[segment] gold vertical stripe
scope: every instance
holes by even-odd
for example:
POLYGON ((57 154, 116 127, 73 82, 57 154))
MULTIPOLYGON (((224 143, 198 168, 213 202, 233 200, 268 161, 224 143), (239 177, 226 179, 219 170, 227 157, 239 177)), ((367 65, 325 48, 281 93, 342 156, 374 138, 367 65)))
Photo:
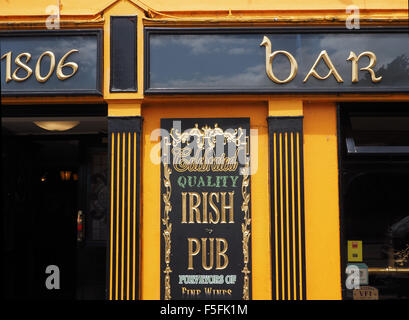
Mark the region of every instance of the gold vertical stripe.
POLYGON ((128 132, 128 164, 127 162, 128 168, 128 207, 127 220, 128 218, 127 225, 127 300, 129 300, 129 287, 130 283, 129 279, 130 265, 130 166, 130 160, 131 148, 130 150, 131 143, 130 136, 130 132, 128 132))
POLYGON ((294 171, 294 156, 295 152, 294 147, 294 134, 295 133, 291 132, 290 147, 291 152, 293 156, 291 163, 291 173, 292 179, 291 183, 292 193, 292 232, 293 242, 292 240, 293 246, 293 279, 294 295, 294 299, 296 299, 297 295, 296 271, 296 254, 295 225, 295 214, 296 216, 295 209, 295 201, 294 186, 295 182, 294 171))
POLYGON ((118 278, 119 274, 118 270, 119 250, 118 252, 119 246, 119 194, 119 172, 120 164, 119 166, 120 154, 120 135, 118 132, 117 137, 117 182, 116 195, 117 193, 116 202, 116 273, 115 294, 115 299, 118 300, 118 284, 119 280, 118 278))
POLYGON ((299 271, 300 297, 301 301, 303 299, 302 282, 303 284, 302 273, 302 259, 301 232, 302 234, 301 225, 301 202, 300 197, 301 199, 300 188, 300 152, 299 139, 299 135, 298 131, 296 135, 297 137, 297 142, 296 140, 297 150, 297 167, 298 191, 297 189, 298 195, 298 228, 299 250, 299 260, 300 266, 299 271))
POLYGON ((276 146, 276 142, 277 136, 274 132, 273 145, 274 167, 274 201, 275 209, 274 207, 275 223, 274 229, 275 237, 275 269, 276 275, 275 279, 276 285, 276 299, 278 299, 279 295, 279 286, 278 263, 279 259, 278 254, 278 231, 277 220, 278 216, 277 203, 277 196, 278 192, 277 187, 277 165, 276 167, 277 162, 276 155, 277 157, 276 146))
POLYGON ((125 203, 125 140, 125 133, 123 133, 122 136, 123 141, 122 146, 122 233, 121 254, 121 300, 123 300, 124 290, 124 225, 125 203))
POLYGON ((284 162, 285 167, 286 179, 285 178, 286 188, 286 234, 287 262, 287 298, 290 299, 290 284, 291 286, 290 279, 290 252, 289 231, 289 195, 288 174, 288 135, 286 131, 285 136, 285 164, 284 162))
POLYGON ((111 138, 111 182, 110 180, 111 186, 111 204, 110 208, 111 212, 110 225, 110 276, 109 295, 109 299, 112 300, 112 283, 113 261, 113 210, 114 212, 113 206, 113 202, 114 180, 113 182, 114 174, 114 141, 115 137, 113 132, 111 138))
MULTIPOLYGON (((283 262, 284 264, 284 248, 283 241, 284 243, 283 234, 283 191, 282 193, 283 187, 283 177, 282 179, 283 170, 282 165, 283 167, 282 158, 282 133, 279 133, 279 147, 280 179, 280 213, 281 239, 281 262, 280 260, 282 275, 281 273, 282 279, 282 283, 285 280, 284 273, 285 272, 283 262)), ((284 300, 285 294, 285 287, 286 286, 282 285, 282 297, 284 300)))
POLYGON ((135 301, 136 280, 135 282, 136 276, 136 268, 135 264, 136 256, 135 248, 136 242, 136 134, 134 131, 134 142, 133 163, 133 169, 134 167, 133 174, 134 179, 133 186, 133 298, 135 301))

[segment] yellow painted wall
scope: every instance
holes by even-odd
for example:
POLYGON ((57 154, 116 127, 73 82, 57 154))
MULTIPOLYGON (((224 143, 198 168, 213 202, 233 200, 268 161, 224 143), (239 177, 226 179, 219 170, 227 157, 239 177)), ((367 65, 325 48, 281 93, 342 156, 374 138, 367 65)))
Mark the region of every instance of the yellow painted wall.
MULTIPOLYGON (((332 1, 321 0, 303 1, 305 0, 283 1, 259 0, 227 0, 221 1, 213 0, 209 1, 177 0, 146 0, 142 1, 134 0, 89 0, 85 1, 77 0, 60 0, 62 7, 62 14, 67 15, 91 15, 96 14, 107 7, 115 3, 128 2, 143 8, 151 8, 158 11, 194 11, 239 10, 255 10, 259 11, 268 10, 345 10, 346 6, 351 5, 355 5, 363 9, 408 9, 408 2, 404 0, 330 0, 332 1)), ((58 0, 0 0, 0 15, 45 15, 45 8, 50 5, 56 5, 58 0)))
POLYGON ((255 0, 232 0, 216 1, 218 0, 204 1, 174 0, 149 0, 143 2, 160 10, 216 10, 224 10, 228 9, 237 10, 279 10, 298 9, 302 10, 343 9, 349 5, 354 4, 362 8, 408 8, 408 3, 404 0, 391 0, 387 1, 377 0, 334 0, 328 1, 324 0, 304 1, 306 0, 283 1, 255 0))
POLYGON ((305 197, 306 262, 307 292, 308 299, 341 299, 340 258, 338 182, 338 172, 336 110, 335 103, 313 102, 304 104, 304 175, 305 197))
MULTIPOLYGON (((266 119, 267 115, 267 103, 233 103, 229 102, 208 104, 200 103, 191 104, 185 103, 168 104, 168 103, 144 105, 142 109, 143 123, 142 162, 143 172, 142 181, 143 185, 142 196, 142 230, 141 234, 142 248, 141 287, 142 299, 160 299, 160 241, 161 237, 160 230, 161 201, 160 188, 160 164, 153 164, 150 157, 152 150, 159 154, 158 141, 150 141, 151 132, 155 129, 160 128, 160 118, 219 117, 250 117, 250 123, 251 129, 258 129, 258 171, 251 176, 252 250, 252 270, 253 299, 271 299, 271 270, 270 241, 269 234, 270 230, 269 219, 270 214, 269 207, 268 154, 268 132, 266 119)), ((255 159, 251 158, 253 167, 255 159)))

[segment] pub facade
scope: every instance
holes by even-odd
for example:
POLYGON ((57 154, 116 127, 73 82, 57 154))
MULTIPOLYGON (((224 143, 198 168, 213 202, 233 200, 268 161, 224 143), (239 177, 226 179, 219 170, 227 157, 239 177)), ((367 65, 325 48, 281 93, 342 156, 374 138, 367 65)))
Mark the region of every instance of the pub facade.
POLYGON ((282 4, 261 1, 253 5, 241 0, 208 5, 186 1, 89 1, 85 4, 66 0, 55 4, 25 1, 25 7, 8 1, 0 6, 1 105, 2 117, 2 205, 4 233, 4 295, 10 298, 141 300, 227 299, 248 300, 409 299, 409 154, 409 23, 407 2, 396 0, 381 4, 377 1, 355 2, 347 7, 343 1, 282 4))

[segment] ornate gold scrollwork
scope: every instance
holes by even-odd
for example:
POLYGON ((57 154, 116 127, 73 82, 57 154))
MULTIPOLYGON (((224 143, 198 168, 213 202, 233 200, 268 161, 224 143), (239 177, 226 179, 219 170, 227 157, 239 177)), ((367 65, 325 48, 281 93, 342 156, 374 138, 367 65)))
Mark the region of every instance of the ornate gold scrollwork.
POLYGON ((166 266, 164 271, 165 275, 164 283, 165 285, 165 291, 164 300, 171 300, 170 274, 172 271, 170 267, 171 245, 171 239, 172 225, 169 221, 170 219, 169 214, 172 210, 172 206, 170 201, 171 193, 171 184, 170 177, 172 170, 167 166, 169 165, 164 161, 164 177, 163 181, 166 191, 162 196, 165 205, 163 214, 162 223, 164 227, 163 235, 165 243, 165 260, 166 266))
POLYGON ((242 239, 243 249, 243 258, 244 266, 242 272, 244 274, 243 295, 243 300, 249 300, 249 273, 252 272, 248 269, 249 257, 249 247, 248 245, 251 233, 250 228, 251 219, 250 218, 249 209, 250 193, 248 192, 249 182, 249 160, 247 160, 245 166, 242 170, 243 177, 242 186, 242 194, 243 200, 242 204, 241 209, 244 213, 242 227, 243 241, 242 239))
POLYGON ((237 151, 235 154, 226 156, 225 153, 215 156, 214 151, 217 137, 223 137, 223 144, 231 143, 237 147, 247 144, 243 137, 244 133, 242 128, 223 131, 216 123, 213 129, 207 125, 199 129, 198 124, 195 124, 195 127, 181 133, 177 130, 172 128, 170 134, 172 141, 173 166, 175 170, 179 172, 190 171, 197 171, 201 172, 210 171, 236 171, 238 164, 237 158, 238 156, 237 151), (189 143, 192 136, 195 144, 189 143), (186 145, 182 148, 180 143, 186 143, 186 145), (204 152, 202 157, 202 150, 204 152))

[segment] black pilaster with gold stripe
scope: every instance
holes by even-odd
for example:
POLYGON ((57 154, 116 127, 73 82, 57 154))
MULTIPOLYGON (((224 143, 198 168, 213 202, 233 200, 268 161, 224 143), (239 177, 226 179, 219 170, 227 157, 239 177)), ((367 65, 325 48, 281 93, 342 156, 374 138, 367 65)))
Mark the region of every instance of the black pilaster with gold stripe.
POLYGON ((134 300, 139 298, 139 239, 140 175, 140 151, 141 117, 108 117, 109 150, 109 213, 109 235, 107 261, 107 300, 134 300))
POLYGON ((305 241, 304 204, 303 157, 303 134, 302 117, 268 117, 270 153, 270 181, 271 215, 272 285, 272 296, 274 300, 301 300, 306 299, 305 241))

